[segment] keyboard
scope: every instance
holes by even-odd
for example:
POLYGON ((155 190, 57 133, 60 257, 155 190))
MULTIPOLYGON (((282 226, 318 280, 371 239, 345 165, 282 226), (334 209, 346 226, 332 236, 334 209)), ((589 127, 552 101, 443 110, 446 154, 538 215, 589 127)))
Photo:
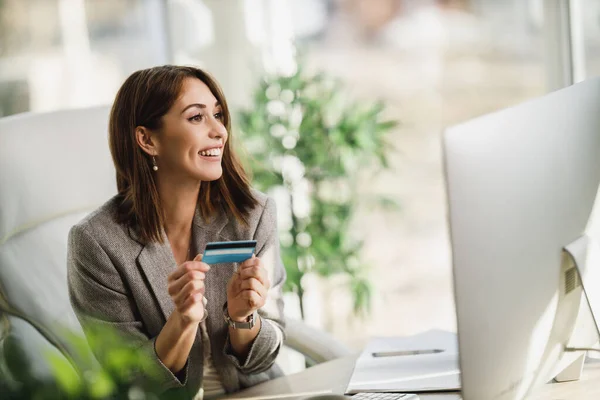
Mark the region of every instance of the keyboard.
POLYGON ((356 400, 417 400, 420 398, 413 394, 389 393, 370 392, 372 393, 359 393, 352 396, 351 395, 351 399, 356 400))

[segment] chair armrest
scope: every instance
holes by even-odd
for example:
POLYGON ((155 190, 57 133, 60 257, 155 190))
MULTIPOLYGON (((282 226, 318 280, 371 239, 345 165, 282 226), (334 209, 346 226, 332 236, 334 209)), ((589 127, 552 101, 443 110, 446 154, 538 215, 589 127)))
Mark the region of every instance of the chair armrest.
MULTIPOLYGON (((5 377, 24 383, 43 381, 54 377, 54 372, 49 357, 51 356, 64 358, 63 354, 35 328, 23 319, 5 314, 0 313, 1 326, 0 353, 0 369, 9 376, 5 377)), ((65 366, 71 366, 69 360, 65 358, 65 366)), ((77 375, 77 371, 73 370, 73 375, 77 375)))
POLYGON ((302 354, 309 360, 317 364, 353 354, 350 349, 338 341, 331 335, 324 331, 311 327, 299 320, 286 319, 286 338, 284 345, 302 354))

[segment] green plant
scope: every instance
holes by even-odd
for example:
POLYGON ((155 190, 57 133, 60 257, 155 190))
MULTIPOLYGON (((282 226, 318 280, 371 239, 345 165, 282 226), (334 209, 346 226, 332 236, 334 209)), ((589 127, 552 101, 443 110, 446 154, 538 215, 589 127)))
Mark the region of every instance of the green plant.
POLYGON ((19 399, 135 399, 172 399, 179 398, 175 392, 159 395, 160 391, 154 364, 144 352, 133 346, 116 332, 105 328, 96 328, 88 332, 87 338, 65 331, 65 337, 77 360, 75 366, 59 353, 49 353, 45 355, 51 367, 52 376, 44 379, 36 377, 21 345, 17 340, 3 343, 2 348, 4 365, 0 372, 0 388, 1 398, 6 400, 19 399), (89 345, 98 348, 99 359, 102 369, 95 361, 89 350, 89 345))
MULTIPOLYGON (((285 290, 297 293, 300 298, 301 312, 304 317, 302 277, 312 271, 323 277, 341 274, 349 278, 349 288, 353 298, 354 312, 364 314, 370 310, 371 289, 366 266, 360 256, 362 239, 351 233, 350 224, 360 202, 365 200, 365 196, 357 194, 359 173, 367 169, 388 168, 386 156, 390 146, 386 139, 389 132, 397 125, 396 121, 382 120, 384 105, 380 102, 368 103, 351 101, 343 89, 342 83, 323 74, 308 74, 300 67, 293 76, 271 76, 263 79, 254 94, 252 108, 239 114, 238 119, 244 145, 250 156, 247 161, 254 177, 254 186, 263 191, 284 190, 289 201, 289 219, 281 221, 285 228, 280 233, 282 256, 288 275, 285 290)), ((378 197, 378 203, 395 206, 395 201, 378 197)))

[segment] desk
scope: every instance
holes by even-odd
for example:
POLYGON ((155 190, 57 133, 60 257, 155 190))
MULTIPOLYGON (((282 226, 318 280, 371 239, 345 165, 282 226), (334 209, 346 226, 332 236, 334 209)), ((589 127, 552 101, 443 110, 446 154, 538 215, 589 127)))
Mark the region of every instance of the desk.
MULTIPOLYGON (((262 398, 269 396, 330 390, 334 393, 343 393, 351 376, 356 358, 356 356, 351 356, 324 363, 305 370, 299 373, 276 379, 228 396, 224 399, 235 399, 262 398)), ((600 398, 600 360, 588 359, 584 369, 584 375, 580 381, 561 383, 550 383, 539 388, 537 392, 530 396, 529 400, 596 400, 600 398)), ((418 394, 422 400, 461 400, 460 395, 456 393, 418 394)), ((286 400, 301 400, 306 396, 296 396, 294 397, 285 397, 286 400)))

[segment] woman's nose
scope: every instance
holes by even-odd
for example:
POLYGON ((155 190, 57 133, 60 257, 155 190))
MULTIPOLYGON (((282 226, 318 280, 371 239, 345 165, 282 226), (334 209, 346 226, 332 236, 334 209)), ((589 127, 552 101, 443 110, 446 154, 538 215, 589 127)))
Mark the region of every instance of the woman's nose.
POLYGON ((215 138, 223 138, 227 136, 227 131, 225 127, 222 122, 218 119, 213 117, 212 119, 211 117, 211 128, 209 133, 210 137, 215 138))

